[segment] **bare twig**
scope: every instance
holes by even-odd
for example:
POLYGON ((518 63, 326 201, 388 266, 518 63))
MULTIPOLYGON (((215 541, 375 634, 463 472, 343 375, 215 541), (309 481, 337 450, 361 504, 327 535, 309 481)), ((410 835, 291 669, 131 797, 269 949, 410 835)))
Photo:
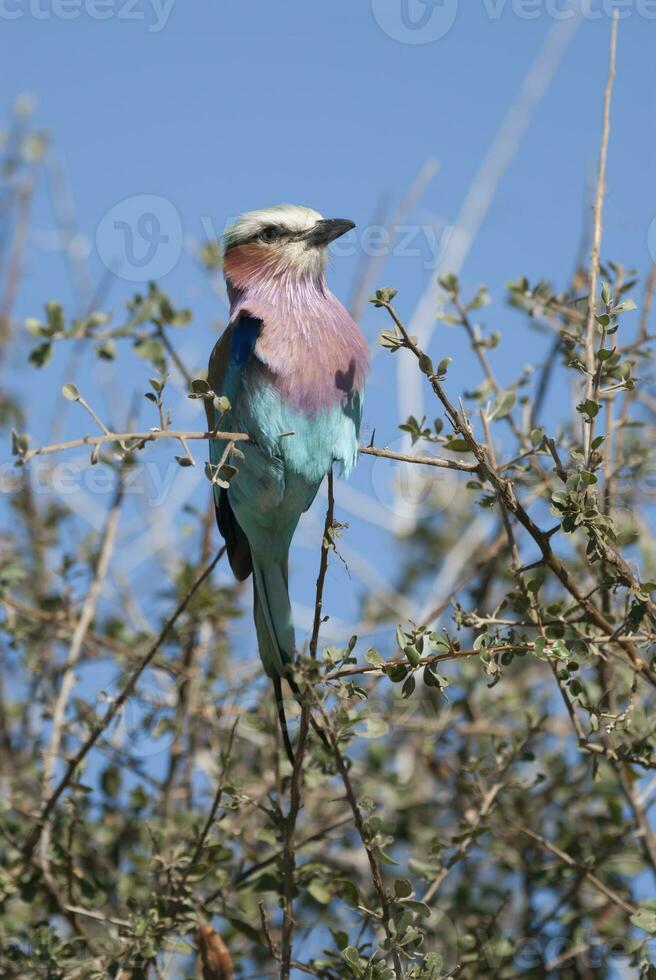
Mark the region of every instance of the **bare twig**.
POLYGON ((283 912, 281 963, 280 976, 281 980, 288 980, 291 968, 293 933, 295 924, 293 910, 293 897, 295 886, 295 837, 296 825, 302 801, 301 795, 302 785, 302 769, 310 722, 310 706, 305 702, 301 709, 299 737, 296 748, 290 790, 290 805, 288 814, 285 820, 285 830, 282 859, 283 875, 282 887, 284 907, 283 912))
POLYGON ((151 645, 139 664, 132 671, 125 685, 103 717, 92 729, 91 733, 70 761, 62 778, 44 805, 35 827, 29 836, 24 847, 24 857, 30 857, 41 838, 43 828, 62 794, 70 784, 79 766, 117 715, 133 691, 139 678, 152 661, 167 636, 198 590, 208 578, 226 551, 225 545, 199 576, 179 604, 173 613, 165 622, 157 638, 151 645))
POLYGON ((222 771, 208 816, 197 842, 194 852, 183 877, 185 881, 193 867, 200 858, 208 835, 213 824, 222 799, 236 729, 239 722, 239 716, 237 716, 230 730, 224 754, 222 771))
POLYGON ((324 728, 333 752, 339 775, 345 788, 346 796, 352 811, 356 828, 366 853, 374 886, 381 906, 381 921, 390 945, 396 980, 403 980, 403 971, 400 957, 391 926, 391 911, 389 898, 383 879, 379 860, 375 848, 370 841, 346 763, 340 749, 337 737, 328 714, 316 697, 315 702, 322 717, 324 728))
MULTIPOLYGON (((459 275, 487 215, 499 186, 519 147, 536 109, 551 84, 562 58, 583 21, 581 13, 572 11, 574 15, 570 19, 554 24, 547 33, 543 43, 531 65, 475 174, 459 212, 437 271, 438 276, 444 273, 459 275)), ((432 271, 425 289, 410 320, 410 332, 418 336, 424 348, 428 348, 435 322, 435 272, 432 271)), ((403 363, 399 361, 399 416, 404 419, 413 414, 418 418, 422 418, 422 393, 407 373, 403 363)))
POLYGON ((309 646, 310 656, 317 658, 319 635, 322 619, 323 594, 326 572, 327 572, 329 550, 333 547, 334 501, 333 472, 332 467, 328 474, 327 483, 328 502, 323 532, 320 565, 316 586, 316 594, 312 633, 309 646))
POLYGON ((109 432, 100 436, 86 436, 68 441, 30 449, 20 455, 20 462, 26 462, 36 456, 54 453, 83 446, 97 446, 115 442, 127 444, 129 450, 141 448, 146 443, 164 439, 187 440, 229 440, 233 442, 242 442, 251 440, 247 434, 226 432, 212 432, 165 430, 155 430, 144 432, 109 432))
POLYGON ((565 864, 576 869, 585 875, 586 880, 607 898, 628 914, 633 916, 637 911, 637 907, 632 903, 625 900, 616 892, 599 879, 596 875, 565 852, 538 833, 525 826, 517 827, 521 832, 535 841, 565 864))
POLYGON ((425 465, 465 472, 475 472, 478 468, 477 464, 437 457, 422 456, 396 453, 385 449, 381 449, 371 446, 360 446, 359 453, 365 455, 371 455, 377 457, 414 464, 425 465))
MULTIPOLYGON (((603 220, 603 207, 606 185, 606 168, 610 128, 610 113, 615 69, 618 27, 619 21, 618 12, 614 11, 611 28, 609 68, 604 97, 602 132, 597 187, 594 205, 594 220, 588 286, 589 292, 585 339, 585 351, 587 372, 586 389, 586 399, 592 399, 594 390, 596 361, 596 307, 603 220)), ((586 458, 590 458, 591 444, 594 438, 594 419, 589 422, 584 422, 584 437, 586 449, 586 458)))
MULTIPOLYGON (((45 806, 51 792, 55 766, 60 753, 67 708, 75 682, 75 669, 79 661, 87 632, 94 618, 97 604, 108 570, 117 535, 123 494, 122 478, 119 474, 115 497, 106 522, 94 575, 71 639, 60 687, 53 709, 52 726, 49 744, 44 754, 42 781, 42 805, 45 806)), ((50 824, 47 819, 43 825, 43 833, 40 843, 40 861, 45 874, 49 874, 50 824)))

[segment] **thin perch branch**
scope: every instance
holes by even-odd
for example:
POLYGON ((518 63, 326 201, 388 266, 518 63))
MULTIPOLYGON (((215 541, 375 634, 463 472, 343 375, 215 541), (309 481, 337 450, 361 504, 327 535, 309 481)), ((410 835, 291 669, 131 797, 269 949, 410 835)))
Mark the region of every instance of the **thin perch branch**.
MULTIPOLYGON (((602 237, 603 215, 603 206, 606 187, 606 171, 608 147, 610 132, 610 115, 613 85, 615 73, 618 25, 618 11, 614 11, 611 28, 610 52, 608 76, 604 96, 603 120, 598 178, 594 207, 594 222, 588 286, 589 290, 585 345, 587 375, 586 386, 586 399, 592 399, 593 395, 596 364, 596 300, 602 237)), ((584 422, 584 438, 586 449, 586 458, 589 458, 591 443, 594 437, 594 424, 584 422)))
MULTIPOLYGON (((164 439, 187 440, 229 440, 233 442, 241 442, 250 441, 250 436, 242 433, 168 430, 156 430, 144 432, 127 432, 117 433, 109 432, 101 436, 86 436, 72 440, 28 450, 20 455, 20 462, 26 462, 36 456, 50 454, 84 446, 98 446, 112 442, 143 444, 164 439)), ((142 448, 138 445, 134 445, 127 448, 132 449, 142 448)))
POLYGON ((477 464, 437 457, 421 456, 396 453, 385 449, 381 449, 371 446, 361 446, 358 451, 362 455, 368 455, 407 463, 432 466, 465 472, 475 472, 479 469, 477 464))

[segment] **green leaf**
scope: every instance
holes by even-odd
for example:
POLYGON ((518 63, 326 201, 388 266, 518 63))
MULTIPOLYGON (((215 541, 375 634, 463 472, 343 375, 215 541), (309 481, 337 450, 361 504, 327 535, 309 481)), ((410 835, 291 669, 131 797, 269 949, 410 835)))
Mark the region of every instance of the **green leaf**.
POLYGON ((399 683, 405 680, 407 673, 407 667, 402 664, 392 664, 385 667, 385 672, 392 683, 399 683))
POLYGON ((381 738, 388 734, 389 726, 387 722, 382 717, 376 716, 364 718, 364 727, 360 729, 358 733, 361 737, 373 739, 381 738))
POLYGON ((366 662, 372 666, 380 667, 385 663, 385 659, 378 650, 372 647, 366 651, 364 657, 366 662))
POLYGON ((116 343, 112 340, 109 340, 99 343, 95 347, 95 351, 98 358, 104 360, 114 360, 116 355, 116 343))
POLYGON ((101 776, 101 787, 105 795, 109 797, 116 797, 120 789, 121 783, 121 770, 115 765, 109 765, 103 772, 101 776))
POLYGON ((376 291, 375 297, 370 297, 369 300, 374 306, 379 307, 391 303, 394 298, 397 294, 397 290, 389 287, 385 287, 376 291))
POLYGON ((555 656, 559 659, 568 659, 570 655, 569 651, 566 644, 563 640, 558 640, 552 645, 551 650, 554 656, 555 656))
POLYGON ((52 354, 52 344, 48 342, 44 342, 33 349, 28 356, 28 361, 36 367, 39 368, 43 367, 50 361, 52 354))
POLYGON ((396 629, 395 638, 397 647, 403 649, 410 639, 410 635, 405 632, 399 624, 396 629))
POLYGON ((62 387, 61 391, 64 398, 70 401, 75 402, 80 401, 80 395, 78 390, 76 386, 72 383, 65 383, 62 387))
POLYGON ((448 326, 456 326, 460 325, 462 321, 460 316, 450 311, 438 311, 435 315, 438 320, 444 323, 448 326))
POLYGON ((414 674, 407 677, 402 686, 401 692, 402 694, 402 698, 407 699, 411 697, 414 692, 416 685, 416 680, 414 674))
POLYGON ((601 408, 600 404, 590 399, 586 399, 585 401, 577 405, 576 409, 590 421, 598 415, 601 408))
POLYGON ((111 320, 111 316, 105 312, 99 311, 93 311, 87 319, 88 326, 92 328, 98 326, 107 325, 111 320))
POLYGON ((347 946, 341 953, 342 958, 351 966, 357 969, 359 974, 361 972, 360 963, 360 956, 356 947, 352 946, 347 946))
POLYGON ((407 879, 397 879, 394 883, 394 891, 396 899, 402 899, 409 898, 413 892, 413 887, 411 882, 407 879))
POLYGON ((419 357, 418 360, 420 370, 427 376, 431 376, 435 373, 432 361, 430 357, 426 354, 422 352, 419 357))
POLYGON ((134 346, 135 353, 140 357, 149 360, 160 368, 165 362, 165 354, 163 345, 159 340, 152 338, 145 338, 138 341, 134 346))
POLYGON ((446 638, 434 632, 430 634, 429 641, 433 651, 447 653, 451 650, 449 644, 446 638))
POLYGON ((32 317, 26 319, 24 325, 26 330, 34 337, 47 336, 52 332, 37 318, 32 317))
POLYGON ((449 685, 449 681, 441 675, 433 668, 426 666, 423 671, 423 679, 425 686, 430 687, 437 688, 445 699, 448 700, 445 690, 449 685))
POLYGON ((652 908, 646 907, 642 903, 639 909, 630 919, 631 923, 640 929, 650 934, 656 934, 656 911, 652 908))
POLYGON ((491 301, 490 296, 486 288, 482 285, 479 289, 475 297, 471 300, 467 306, 467 310, 473 310, 484 307, 490 304, 491 301))
POLYGON ((325 905, 329 904, 332 898, 332 890, 328 888, 324 882, 317 878, 315 878, 308 884, 307 889, 308 893, 321 905, 325 905))
POLYGON ((516 394, 514 389, 509 389, 499 393, 493 404, 489 418, 490 421, 500 419, 508 415, 514 406, 516 398, 516 394))
POLYGON ((62 305, 54 301, 50 301, 45 304, 48 324, 53 332, 61 333, 65 332, 65 320, 62 305))
POLYGON ((12 429, 11 438, 12 455, 22 456, 29 450, 29 442, 30 436, 26 433, 19 433, 12 429))
POLYGON ((445 445, 445 448, 451 451, 458 452, 471 452, 468 442, 462 438, 455 437, 448 440, 445 445))
POLYGON ((621 303, 616 306, 612 311, 612 315, 616 316, 626 312, 636 310, 638 305, 631 299, 626 299, 621 303))
POLYGON ((459 281, 456 275, 450 273, 438 278, 438 282, 444 291, 453 296, 459 292, 459 281))
POLYGON ((387 865, 394 866, 399 866, 399 862, 394 859, 389 855, 381 848, 378 848, 378 854, 381 861, 387 865))
POLYGON ((416 668, 421 661, 421 655, 414 644, 408 644, 403 648, 406 656, 411 665, 416 668))
POLYGON ((347 932, 333 928, 330 929, 336 944, 340 950, 345 949, 348 943, 348 936, 347 932))

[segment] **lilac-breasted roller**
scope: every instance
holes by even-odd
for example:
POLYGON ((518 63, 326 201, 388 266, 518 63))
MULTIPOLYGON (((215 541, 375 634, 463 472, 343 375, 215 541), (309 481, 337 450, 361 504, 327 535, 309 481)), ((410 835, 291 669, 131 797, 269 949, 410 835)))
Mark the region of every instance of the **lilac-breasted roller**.
MULTIPOLYGON (((356 462, 368 352, 366 342, 351 316, 325 284, 326 246, 355 226, 346 219, 325 219, 316 211, 298 206, 284 205, 243 214, 224 236, 224 271, 230 304, 230 322, 210 356, 208 379, 212 390, 227 397, 231 407, 221 420, 221 430, 247 433, 252 441, 238 444, 244 455, 228 489, 214 486, 218 526, 226 542, 231 567, 238 581, 253 573, 254 618, 260 655, 266 672, 273 681, 287 754, 293 759, 282 711, 281 680, 285 676, 296 689, 288 669, 295 655, 295 634, 288 589, 288 552, 301 514, 308 509, 334 461, 338 461, 347 476, 356 462)), ((217 439, 210 442, 210 460, 216 464, 225 448, 217 439)), ((217 422, 212 402, 206 402, 210 431, 217 422)))

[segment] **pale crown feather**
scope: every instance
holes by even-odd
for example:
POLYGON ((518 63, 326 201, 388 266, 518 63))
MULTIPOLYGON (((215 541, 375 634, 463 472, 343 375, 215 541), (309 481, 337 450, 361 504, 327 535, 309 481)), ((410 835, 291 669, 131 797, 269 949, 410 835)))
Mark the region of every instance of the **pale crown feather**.
POLYGON ((243 214, 224 232, 224 247, 228 247, 253 238, 266 228, 273 225, 294 233, 308 231, 323 217, 320 213, 312 209, 295 205, 285 204, 263 209, 255 210, 243 214))

